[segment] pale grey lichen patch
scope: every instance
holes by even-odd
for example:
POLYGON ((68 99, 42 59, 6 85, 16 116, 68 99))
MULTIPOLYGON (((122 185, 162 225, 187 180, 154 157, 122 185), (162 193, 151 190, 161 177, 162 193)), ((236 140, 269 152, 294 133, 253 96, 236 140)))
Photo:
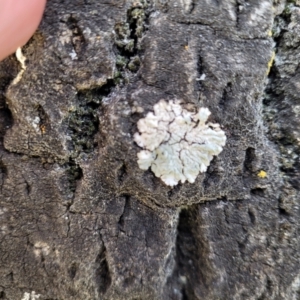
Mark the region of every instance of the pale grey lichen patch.
POLYGON ((188 111, 181 106, 180 101, 171 101, 167 102, 161 99, 154 107, 154 113, 149 112, 145 118, 139 120, 137 125, 139 132, 134 135, 134 140, 143 150, 138 153, 138 164, 141 169, 146 170, 150 167, 156 176, 161 178, 165 184, 172 186, 177 185, 180 180, 183 184, 186 181, 193 183, 200 172, 205 172, 211 161, 214 155, 218 155, 221 151, 226 141, 225 133, 220 128, 219 124, 206 123, 211 112, 206 108, 201 108, 195 112, 188 111))
POLYGON ((36 294, 35 291, 33 291, 30 293, 25 292, 22 299, 20 300, 35 300, 39 299, 41 295, 40 294, 36 294))

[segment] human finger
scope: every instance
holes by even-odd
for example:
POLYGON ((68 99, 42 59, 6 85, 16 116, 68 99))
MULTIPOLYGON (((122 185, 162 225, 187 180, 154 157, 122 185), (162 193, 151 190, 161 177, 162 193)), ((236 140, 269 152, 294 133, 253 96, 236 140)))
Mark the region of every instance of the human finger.
POLYGON ((23 46, 30 38, 40 23, 45 6, 47 0, 0 0, 0 61, 9 55, 16 51, 17 48, 23 46))

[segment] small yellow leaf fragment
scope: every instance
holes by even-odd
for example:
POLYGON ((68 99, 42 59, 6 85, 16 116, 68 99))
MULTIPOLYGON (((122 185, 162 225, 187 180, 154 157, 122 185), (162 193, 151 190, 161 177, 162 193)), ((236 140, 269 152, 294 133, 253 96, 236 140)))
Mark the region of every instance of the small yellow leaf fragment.
POLYGON ((22 76, 26 69, 25 60, 26 62, 26 57, 23 55, 22 50, 20 47, 16 50, 16 57, 19 62, 21 66, 21 69, 17 75, 17 77, 13 80, 12 85, 14 85, 18 83, 21 80, 22 76))
POLYGON ((271 68, 273 65, 275 57, 275 51, 273 51, 270 59, 268 63, 267 68, 266 74, 267 76, 270 72, 271 68))
POLYGON ((256 175, 260 178, 266 178, 267 176, 267 172, 263 170, 262 170, 256 175))
POLYGON ((268 30, 267 35, 270 37, 272 37, 273 33, 272 34, 272 30, 268 30))
POLYGON ((188 50, 190 48, 188 47, 190 46, 186 45, 184 46, 185 50, 188 50))
POLYGON ((40 124, 40 130, 42 134, 45 134, 46 132, 46 127, 43 123, 41 126, 40 124))

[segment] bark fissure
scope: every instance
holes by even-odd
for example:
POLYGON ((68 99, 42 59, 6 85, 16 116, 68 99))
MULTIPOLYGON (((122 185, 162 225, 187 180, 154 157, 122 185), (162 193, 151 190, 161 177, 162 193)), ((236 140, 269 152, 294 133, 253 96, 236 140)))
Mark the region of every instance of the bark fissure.
POLYGON ((106 293, 110 286, 112 281, 106 257, 106 250, 104 246, 103 249, 99 254, 96 259, 95 264, 96 268, 95 277, 96 283, 98 287, 98 292, 100 295, 104 295, 106 293))
POLYGON ((125 219, 125 213, 126 215, 131 208, 130 207, 130 196, 128 195, 124 195, 125 199, 125 202, 122 214, 120 216, 118 222, 118 226, 119 230, 123 232, 124 233, 126 233, 125 229, 124 231, 125 219))
POLYGON ((10 110, 7 104, 6 91, 9 86, 16 76, 18 72, 18 63, 15 57, 10 58, 5 60, 2 64, 0 70, 0 147, 3 148, 3 139, 5 135, 7 130, 12 126, 14 121, 10 110))
POLYGON ((219 102, 219 106, 220 105, 222 109, 226 109, 232 97, 231 92, 232 94, 232 82, 228 82, 226 86, 223 91, 221 98, 219 102))
MULTIPOLYGON (((299 158, 300 150, 297 139, 293 133, 294 127, 298 125, 296 121, 298 118, 292 110, 295 101, 283 87, 291 85, 293 81, 293 77, 297 76, 298 68, 295 69, 295 73, 284 76, 285 70, 276 65, 276 58, 274 63, 271 68, 268 77, 268 83, 265 90, 264 102, 264 119, 269 128, 268 135, 269 139, 276 145, 281 155, 280 166, 280 170, 282 174, 285 185, 284 191, 279 198, 278 211, 281 217, 287 217, 289 209, 285 208, 286 204, 282 199, 287 196, 290 200, 299 194, 300 172, 300 162, 299 158), (289 117, 283 123, 281 117, 285 118, 289 113, 289 117), (289 101, 289 107, 287 103, 289 101)), ((274 36, 276 57, 287 61, 288 64, 289 58, 284 52, 290 53, 291 49, 289 38, 293 32, 288 28, 291 21, 292 13, 294 5, 294 1, 288 1, 281 15, 277 16, 274 21, 274 36)), ((300 45, 296 44, 291 46, 296 48, 300 45)))
POLYGON ((82 32, 82 30, 78 24, 78 21, 75 16, 72 15, 68 18, 67 23, 67 24, 69 28, 72 32, 72 37, 71 39, 72 45, 76 54, 79 59, 81 59, 81 54, 84 53, 86 46, 86 41, 82 32))
POLYGON ((106 83, 102 86, 94 89, 82 91, 78 92, 78 105, 74 111, 70 113, 67 119, 67 123, 70 133, 72 140, 70 147, 73 151, 73 155, 74 157, 78 156, 80 152, 92 152, 97 145, 97 143, 95 140, 95 136, 99 129, 99 118, 98 111, 101 110, 102 100, 107 97, 111 94, 115 86, 114 80, 108 79, 106 83))

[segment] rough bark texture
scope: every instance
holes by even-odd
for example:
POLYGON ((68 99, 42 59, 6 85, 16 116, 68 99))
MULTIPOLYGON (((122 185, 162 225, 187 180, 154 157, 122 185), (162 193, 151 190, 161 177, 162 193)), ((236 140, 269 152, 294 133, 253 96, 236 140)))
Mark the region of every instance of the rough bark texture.
POLYGON ((300 147, 300 5, 299 1, 257 0, 50 0, 39 30, 23 49, 27 67, 20 81, 12 84, 21 66, 13 56, 0 63, 0 300, 45 299, 174 300, 243 300, 300 299, 299 223, 300 147), (170 189, 150 171, 143 171, 138 168, 136 154, 140 150, 133 140, 137 121, 153 109, 153 105, 162 99, 169 100, 180 99, 187 105, 209 108, 212 113, 211 120, 220 124, 227 135, 227 143, 222 153, 213 160, 207 172, 198 176, 195 184, 185 183, 170 189), (260 171, 266 172, 267 176, 258 176, 260 171))

